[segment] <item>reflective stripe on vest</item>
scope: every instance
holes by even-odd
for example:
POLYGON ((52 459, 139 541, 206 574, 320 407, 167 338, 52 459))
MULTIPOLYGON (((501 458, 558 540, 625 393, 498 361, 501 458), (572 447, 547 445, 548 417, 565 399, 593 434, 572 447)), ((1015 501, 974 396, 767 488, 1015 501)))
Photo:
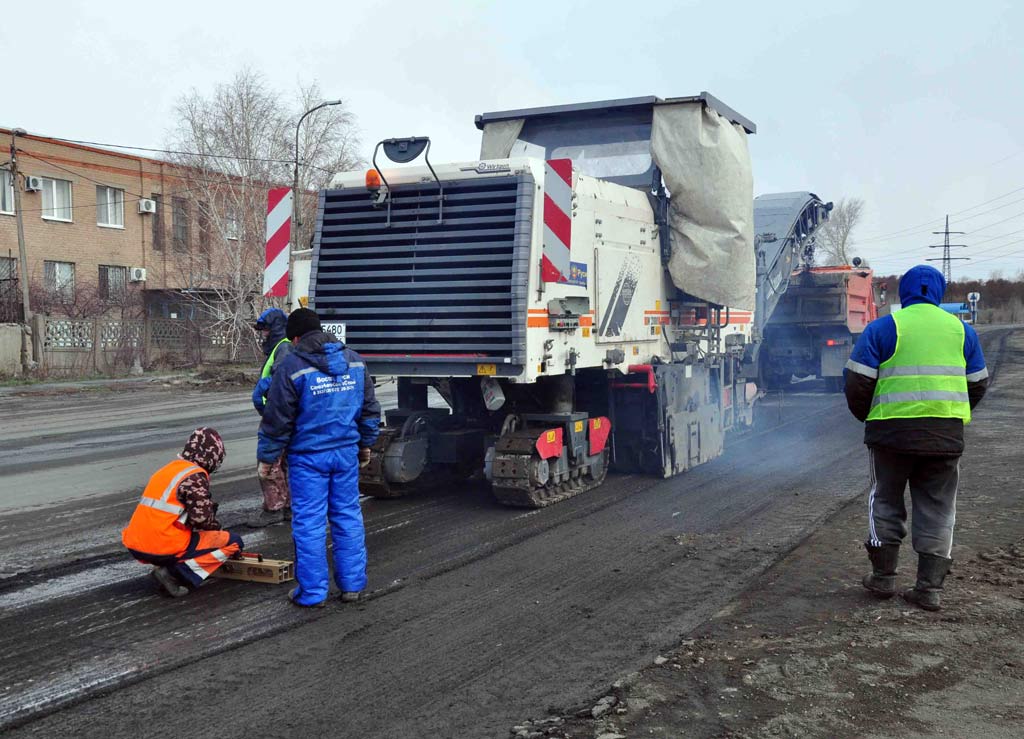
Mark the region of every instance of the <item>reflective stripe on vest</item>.
POLYGON ((922 303, 910 306, 892 314, 897 329, 897 344, 893 356, 880 365, 868 421, 895 418, 960 418, 965 424, 970 422, 970 409, 966 373, 966 360, 963 353, 965 328, 959 319, 934 305, 922 303))
POLYGON ((189 461, 180 459, 173 461, 154 473, 141 496, 128 526, 122 533, 122 540, 126 547, 138 551, 154 554, 172 554, 184 550, 192 532, 185 524, 188 514, 176 495, 180 483, 187 477, 196 473, 208 474, 203 468, 189 461))

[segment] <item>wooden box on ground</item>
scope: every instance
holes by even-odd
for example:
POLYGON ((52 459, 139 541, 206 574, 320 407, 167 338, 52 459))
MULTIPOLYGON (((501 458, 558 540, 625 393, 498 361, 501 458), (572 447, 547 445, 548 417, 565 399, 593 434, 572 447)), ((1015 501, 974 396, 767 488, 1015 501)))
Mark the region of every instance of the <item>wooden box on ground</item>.
POLYGON ((294 565, 293 561, 266 559, 247 556, 240 559, 229 559, 212 574, 213 577, 274 584, 278 584, 294 580, 294 565))

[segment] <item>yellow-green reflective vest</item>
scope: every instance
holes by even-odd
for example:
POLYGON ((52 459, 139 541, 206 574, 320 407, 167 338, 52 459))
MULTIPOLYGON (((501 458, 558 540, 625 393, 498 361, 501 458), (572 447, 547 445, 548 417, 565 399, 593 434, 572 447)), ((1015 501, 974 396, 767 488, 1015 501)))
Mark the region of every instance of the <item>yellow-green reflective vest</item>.
MULTIPOLYGON (((261 378, 266 378, 271 376, 274 362, 278 348, 284 343, 289 343, 289 339, 283 337, 274 347, 274 348, 268 357, 262 369, 261 378)), ((263 401, 265 405, 267 399, 263 395, 263 401)))
POLYGON ((967 425, 971 417, 966 378, 966 360, 964 354, 965 329, 960 319, 932 304, 921 303, 907 307, 892 314, 897 329, 897 344, 893 356, 880 364, 868 421, 896 418, 919 418, 924 417, 959 418, 967 425))

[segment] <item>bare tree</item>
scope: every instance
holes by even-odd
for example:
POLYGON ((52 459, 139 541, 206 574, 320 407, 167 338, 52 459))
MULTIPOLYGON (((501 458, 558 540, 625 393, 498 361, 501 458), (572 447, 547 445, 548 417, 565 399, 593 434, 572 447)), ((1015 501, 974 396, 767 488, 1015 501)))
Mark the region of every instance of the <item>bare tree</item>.
POLYGON ((848 265, 853 256, 850 251, 854 242, 852 236, 862 219, 865 202, 859 198, 843 198, 836 202, 829 218, 819 230, 816 237, 820 262, 831 265, 848 265))
MULTIPOLYGON (((269 87, 261 74, 246 68, 207 97, 194 90, 177 101, 177 122, 171 134, 170 149, 187 153, 172 155, 181 179, 176 200, 165 198, 171 206, 172 235, 170 249, 187 284, 186 294, 197 304, 210 322, 210 329, 226 341, 231 359, 237 359, 244 346, 253 342, 252 319, 265 302, 262 293, 267 189, 291 185, 295 123, 303 112, 321 99, 317 84, 300 87, 292 106, 269 87)), ((300 190, 318 190, 338 171, 359 165, 353 115, 344 105, 325 108, 307 117, 299 140, 300 190)), ((296 243, 305 244, 311 229, 315 197, 299 198, 300 206, 311 211, 305 220, 310 226, 296 243)))

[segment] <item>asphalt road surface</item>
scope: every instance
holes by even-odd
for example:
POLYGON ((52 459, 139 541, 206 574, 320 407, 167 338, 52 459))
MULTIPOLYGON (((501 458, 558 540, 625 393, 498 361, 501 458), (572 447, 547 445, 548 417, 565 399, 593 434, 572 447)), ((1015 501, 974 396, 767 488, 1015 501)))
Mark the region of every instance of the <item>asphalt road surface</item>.
MULTIPOLYGON (((175 453, 190 428, 204 422, 223 430, 230 449, 227 472, 212 478, 224 525, 236 526, 260 504, 252 473, 255 418, 244 395, 157 390, 0 397, 0 410, 8 422, 0 436, 0 724, 14 736, 179 736, 244 737, 354 735, 371 737, 502 736, 521 718, 583 706, 616 679, 640 667, 713 615, 867 484, 860 425, 848 415, 843 398, 809 383, 763 401, 754 431, 730 440, 725 456, 675 479, 613 474, 602 488, 543 510, 523 511, 498 507, 484 487, 472 485, 394 501, 364 500, 370 563, 370 598, 354 607, 333 600, 325 610, 300 610, 286 602, 287 587, 216 580, 181 601, 160 597, 143 567, 118 549, 118 535, 148 474, 175 453)), ((289 558, 290 532, 281 526, 244 534, 247 549, 289 558)), ((1004 331, 985 336, 991 348, 1004 331)))

